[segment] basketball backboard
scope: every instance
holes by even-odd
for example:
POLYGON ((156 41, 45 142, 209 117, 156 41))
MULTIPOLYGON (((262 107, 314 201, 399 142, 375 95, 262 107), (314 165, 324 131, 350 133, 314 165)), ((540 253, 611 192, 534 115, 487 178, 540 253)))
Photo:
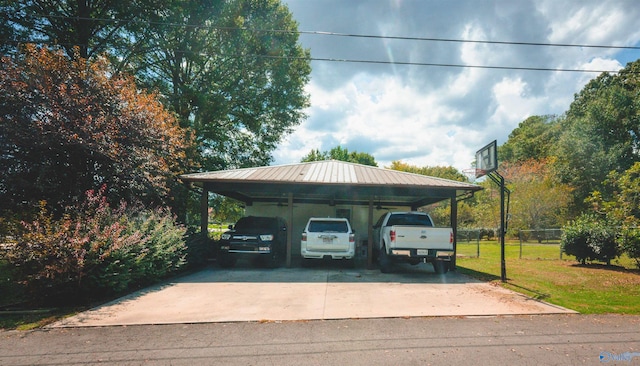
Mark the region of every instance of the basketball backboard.
POLYGON ((485 146, 476 152, 476 178, 478 178, 496 170, 497 170, 498 166, 497 153, 497 142, 495 139, 494 141, 485 146))

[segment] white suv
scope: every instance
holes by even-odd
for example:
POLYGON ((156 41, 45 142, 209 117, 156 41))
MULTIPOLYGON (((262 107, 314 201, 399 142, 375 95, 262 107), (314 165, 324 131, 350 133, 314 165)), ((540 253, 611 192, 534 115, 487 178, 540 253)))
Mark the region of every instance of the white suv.
POLYGON ((313 218, 312 216, 309 220, 302 234, 301 247, 301 254, 303 259, 321 259, 325 258, 354 260, 355 252, 355 235, 350 225, 349 221, 345 218, 313 218))

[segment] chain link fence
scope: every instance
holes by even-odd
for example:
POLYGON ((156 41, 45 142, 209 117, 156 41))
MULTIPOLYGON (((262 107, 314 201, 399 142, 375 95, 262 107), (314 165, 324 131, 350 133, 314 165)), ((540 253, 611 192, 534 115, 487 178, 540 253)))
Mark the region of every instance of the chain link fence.
POLYGON ((556 228, 552 228, 550 229, 524 230, 519 231, 518 236, 520 248, 519 253, 519 258, 532 259, 562 259, 561 239, 564 230, 556 228))
MULTIPOLYGON (((492 235, 489 229, 458 229, 456 234, 457 248, 457 256, 472 257, 480 257, 480 243, 482 239, 488 240, 492 235)), ((491 229, 494 234, 495 230, 491 229)))
MULTIPOLYGON (((561 238, 563 233, 562 229, 551 228, 549 229, 527 230, 519 230, 517 234, 517 238, 511 237, 507 237, 505 241, 506 250, 512 255, 522 259, 562 259, 561 238)), ((481 257, 483 245, 499 245, 498 229, 458 229, 457 234, 457 256, 464 257, 481 257)))

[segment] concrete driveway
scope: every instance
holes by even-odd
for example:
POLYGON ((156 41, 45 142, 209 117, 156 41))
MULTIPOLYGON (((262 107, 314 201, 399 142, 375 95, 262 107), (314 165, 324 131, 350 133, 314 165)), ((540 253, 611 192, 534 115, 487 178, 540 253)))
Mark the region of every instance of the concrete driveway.
POLYGON ((422 264, 417 266, 398 266, 394 274, 382 274, 377 270, 355 269, 342 269, 335 266, 318 266, 311 268, 292 268, 264 269, 241 266, 231 269, 212 267, 148 288, 53 324, 52 327, 64 327, 219 322, 258 321, 282 321, 365 318, 445 316, 477 316, 576 313, 570 310, 533 299, 490 283, 481 282, 456 272, 440 275, 435 274, 431 266, 422 264))

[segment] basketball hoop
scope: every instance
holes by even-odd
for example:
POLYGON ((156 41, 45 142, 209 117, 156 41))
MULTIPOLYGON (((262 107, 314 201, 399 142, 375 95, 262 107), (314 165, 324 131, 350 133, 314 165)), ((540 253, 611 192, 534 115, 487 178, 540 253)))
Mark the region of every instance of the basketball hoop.
POLYGON ((474 181, 481 177, 486 175, 487 173, 488 172, 484 169, 472 168, 462 169, 463 174, 466 175, 469 180, 470 181, 474 181))
POLYGON ((488 174, 498 169, 497 148, 497 142, 495 139, 494 141, 485 146, 481 149, 476 152, 476 159, 475 164, 476 166, 475 177, 479 178, 488 174))

